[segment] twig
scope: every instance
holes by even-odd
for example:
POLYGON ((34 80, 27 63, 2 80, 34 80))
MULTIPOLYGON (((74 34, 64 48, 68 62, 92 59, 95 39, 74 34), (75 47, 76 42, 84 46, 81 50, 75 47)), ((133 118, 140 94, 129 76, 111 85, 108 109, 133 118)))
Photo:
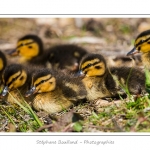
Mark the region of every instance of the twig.
POLYGON ((45 125, 41 127, 34 131, 35 132, 39 132, 45 129, 47 129, 53 126, 53 124, 48 124, 50 125, 45 125))
POLYGON ((65 127, 62 131, 63 132, 67 132, 69 128, 73 126, 74 124, 75 123, 71 123, 65 127))

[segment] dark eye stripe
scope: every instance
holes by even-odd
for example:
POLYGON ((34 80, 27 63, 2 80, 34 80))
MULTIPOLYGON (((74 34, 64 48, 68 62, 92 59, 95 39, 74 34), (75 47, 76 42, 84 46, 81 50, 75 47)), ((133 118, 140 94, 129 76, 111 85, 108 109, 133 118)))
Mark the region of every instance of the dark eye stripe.
POLYGON ((8 87, 15 81, 16 81, 17 78, 21 75, 22 71, 21 72, 19 75, 12 79, 10 83, 8 83, 8 87))
POLYGON ((134 46, 136 47, 140 45, 143 43, 147 42, 149 39, 150 41, 150 37, 145 40, 141 41, 134 46))
POLYGON ((83 68, 82 67, 82 71, 83 71, 91 66, 94 66, 95 65, 99 63, 101 61, 97 61, 99 62, 96 62, 90 65, 90 66, 88 65, 83 68))
POLYGON ((51 77, 45 80, 42 80, 34 86, 36 87, 39 86, 42 82, 43 84, 43 81, 45 82, 52 78, 52 75, 51 77))
POLYGON ((21 47, 25 45, 29 45, 36 42, 33 41, 25 44, 21 44, 17 46, 17 48, 21 47))

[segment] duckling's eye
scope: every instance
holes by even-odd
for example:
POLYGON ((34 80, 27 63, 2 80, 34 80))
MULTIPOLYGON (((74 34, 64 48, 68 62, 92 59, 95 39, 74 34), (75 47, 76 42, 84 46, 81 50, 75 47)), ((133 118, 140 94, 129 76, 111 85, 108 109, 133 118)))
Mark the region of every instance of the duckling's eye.
POLYGON ((87 67, 93 66, 92 65, 92 64, 88 64, 87 67))
POLYGON ((12 82, 16 80, 16 78, 14 78, 13 77, 12 82))
POLYGON ((29 46, 27 47, 31 49, 32 47, 33 46, 29 46))
POLYGON ((24 77, 23 76, 19 79, 22 80, 23 80, 24 77))
POLYGON ((101 67, 99 66, 95 66, 96 69, 101 69, 101 67))
POLYGON ((22 43, 21 42, 20 46, 24 46, 26 44, 22 43))
POLYGON ((46 81, 44 80, 43 80, 39 83, 44 83, 46 81))
POLYGON ((144 40, 140 40, 140 43, 144 43, 145 41, 144 40))
POLYGON ((13 81, 17 80, 18 76, 14 78, 13 78, 11 82, 15 82, 13 81))
POLYGON ((41 84, 45 82, 45 80, 41 80, 39 83, 35 84, 35 88, 36 87, 41 84))
POLYGON ((8 88, 14 81, 18 78, 13 78, 9 84, 8 83, 8 88))

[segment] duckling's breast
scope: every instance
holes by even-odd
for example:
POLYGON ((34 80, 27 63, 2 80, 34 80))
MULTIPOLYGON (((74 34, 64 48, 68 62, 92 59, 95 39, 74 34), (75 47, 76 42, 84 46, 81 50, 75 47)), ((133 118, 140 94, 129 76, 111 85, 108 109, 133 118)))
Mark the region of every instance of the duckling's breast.
POLYGON ((5 100, 11 104, 16 104, 18 100, 19 103, 22 103, 25 99, 26 102, 31 103, 34 97, 35 96, 27 97, 29 98, 24 97, 25 91, 26 93, 26 88, 22 87, 24 88, 15 89, 10 91, 7 95, 8 96, 6 96, 2 99, 5 100))
POLYGON ((13 90, 8 93, 7 100, 9 103, 14 104, 18 102, 16 101, 21 102, 23 101, 23 97, 22 97, 20 92, 19 91, 19 90, 15 89, 16 90, 13 90))
POLYGON ((56 113, 64 110, 72 106, 73 104, 72 102, 67 99, 63 96, 58 93, 59 94, 55 95, 51 93, 43 93, 36 95, 36 97, 34 99, 33 103, 33 107, 38 111, 43 110, 51 114, 54 113, 56 113))
POLYGON ((99 98, 102 98, 111 97, 111 93, 108 91, 104 82, 102 78, 101 80, 99 77, 86 77, 88 78, 84 78, 83 81, 84 84, 87 91, 87 96, 86 98, 90 101, 95 100, 99 98))

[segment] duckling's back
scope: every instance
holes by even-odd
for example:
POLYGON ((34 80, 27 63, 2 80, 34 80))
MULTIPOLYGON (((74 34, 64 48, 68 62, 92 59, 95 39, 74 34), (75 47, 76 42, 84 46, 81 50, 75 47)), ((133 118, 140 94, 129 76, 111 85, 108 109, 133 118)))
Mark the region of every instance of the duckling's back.
POLYGON ((86 54, 87 54, 87 51, 83 48, 76 45, 70 44, 63 44, 65 45, 60 45, 54 46, 48 50, 49 52, 49 60, 55 70, 56 68, 63 69, 67 69, 72 71, 76 70, 74 71, 78 70, 78 65, 82 57, 86 54))
POLYGON ((128 91, 132 94, 139 94, 145 92, 143 93, 147 92, 145 90, 145 76, 144 72, 139 69, 140 68, 123 67, 117 67, 119 68, 114 67, 116 68, 110 68, 110 73, 113 77, 116 82, 116 84, 119 83, 123 90, 130 90, 128 91))
POLYGON ((58 81, 58 83, 57 81, 59 87, 61 87, 63 95, 66 97, 68 97, 68 99, 73 101, 77 101, 81 99, 84 99, 85 98, 87 93, 85 89, 85 87, 82 81, 82 77, 77 77, 66 75, 68 76, 64 76, 60 75, 62 76, 57 77, 58 81))

